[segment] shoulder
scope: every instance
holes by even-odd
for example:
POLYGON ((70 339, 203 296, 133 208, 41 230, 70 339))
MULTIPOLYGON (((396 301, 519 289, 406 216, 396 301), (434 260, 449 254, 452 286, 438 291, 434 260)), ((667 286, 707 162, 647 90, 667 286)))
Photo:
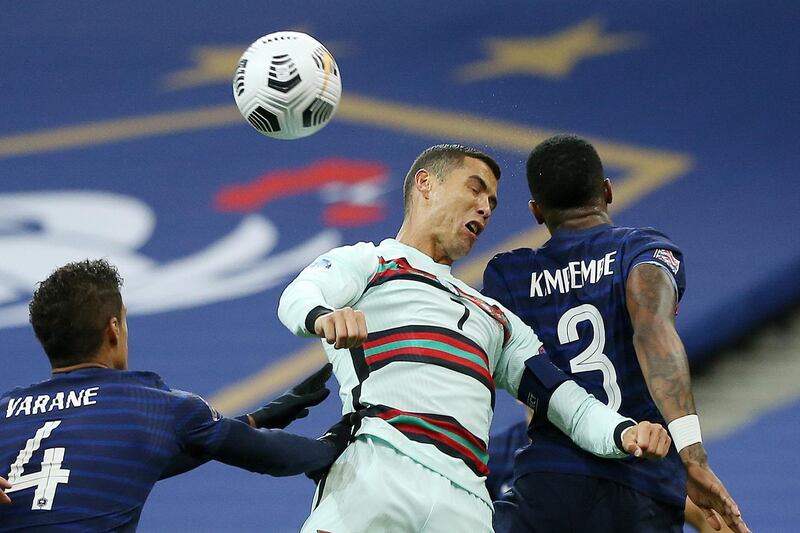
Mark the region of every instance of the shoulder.
POLYGON ((536 254, 536 250, 529 248, 519 248, 512 250, 499 253, 493 256, 487 264, 487 270, 501 270, 507 268, 512 268, 521 263, 525 263, 531 260, 536 254))
POLYGON ((166 385, 161 377, 157 373, 149 371, 136 371, 126 370, 122 371, 114 372, 114 377, 118 382, 144 386, 150 388, 161 390, 167 392, 171 389, 166 385))
POLYGON ((329 269, 335 263, 341 263, 358 264, 367 262, 376 261, 378 247, 373 242, 359 242, 354 244, 337 247, 332 249, 327 252, 320 255, 308 268, 313 269, 329 269))
POLYGON ((620 239, 628 243, 635 244, 646 244, 650 243, 663 245, 668 244, 677 247, 672 239, 665 233, 652 227, 614 227, 620 239))
POLYGON ((172 389, 168 392, 175 402, 175 408, 176 418, 197 419, 216 421, 222 418, 221 414, 215 409, 200 395, 190 392, 177 389, 172 389))

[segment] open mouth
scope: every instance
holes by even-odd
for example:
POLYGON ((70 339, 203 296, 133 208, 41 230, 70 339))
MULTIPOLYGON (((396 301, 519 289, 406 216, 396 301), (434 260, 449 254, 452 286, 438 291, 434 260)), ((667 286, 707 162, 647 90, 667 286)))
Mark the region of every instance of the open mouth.
POLYGON ((465 225, 468 230, 476 236, 480 235, 480 234, 483 230, 483 226, 482 226, 478 223, 474 221, 472 221, 465 224, 465 225))

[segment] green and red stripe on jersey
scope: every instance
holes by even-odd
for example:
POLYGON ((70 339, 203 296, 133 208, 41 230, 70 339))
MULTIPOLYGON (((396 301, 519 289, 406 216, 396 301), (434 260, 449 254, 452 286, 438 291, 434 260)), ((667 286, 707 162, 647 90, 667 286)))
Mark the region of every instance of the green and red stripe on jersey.
POLYGON ((378 257, 379 264, 376 272, 368 283, 365 290, 392 280, 401 279, 420 281, 441 288, 446 289, 441 283, 435 275, 429 273, 411 266, 405 258, 399 258, 386 260, 382 257, 378 257))
POLYGON ((492 305, 477 297, 469 294, 454 286, 457 291, 459 296, 468 300, 477 306, 495 320, 502 326, 504 333, 504 337, 503 346, 510 340, 512 333, 510 322, 501 308, 495 305, 492 305))
POLYGON ((488 476, 489 470, 487 465, 489 457, 486 443, 471 433, 452 417, 433 414, 407 412, 385 406, 380 405, 370 407, 365 411, 365 415, 380 418, 386 421, 411 440, 431 444, 445 454, 463 460, 478 476, 488 476))
POLYGON ((439 327, 414 325, 396 328, 370 333, 367 340, 362 346, 365 360, 370 372, 396 361, 427 363, 444 367, 476 379, 490 391, 492 407, 494 405, 495 387, 487 354, 475 342, 454 331, 439 327))
POLYGON ((402 279, 422 282, 467 300, 479 308, 502 326, 504 334, 504 346, 508 341, 512 334, 510 322, 499 306, 492 305, 478 297, 468 293, 451 283, 444 284, 437 276, 425 271, 412 267, 405 258, 387 259, 378 256, 379 265, 378 269, 366 286, 366 290, 389 281, 402 279))

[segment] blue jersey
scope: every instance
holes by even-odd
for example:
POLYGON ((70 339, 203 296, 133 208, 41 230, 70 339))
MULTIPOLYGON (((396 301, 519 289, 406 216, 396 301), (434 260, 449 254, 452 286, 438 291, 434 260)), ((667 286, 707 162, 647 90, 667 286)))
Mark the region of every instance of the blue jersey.
POLYGON ((57 531, 134 531, 145 501, 157 479, 187 469, 181 465, 187 460, 194 466, 215 453, 232 423, 240 422, 222 418, 197 395, 169 389, 155 373, 88 368, 54 376, 48 380, 28 387, 15 389, 0 396, 0 473, 12 483, 10 506, 0 506, 0 531, 26 530, 57 531))
MULTIPOLYGON (((519 249, 495 256, 487 266, 484 276, 484 293, 500 302, 514 312, 536 332, 553 362, 593 395, 623 415, 640 421, 645 420, 666 425, 648 390, 638 362, 633 344, 633 330, 626 303, 625 283, 628 275, 634 267, 644 262, 662 266, 674 281, 678 299, 682 296, 685 286, 683 258, 679 248, 663 234, 653 229, 601 225, 581 230, 559 230, 539 249, 519 249)), ((538 412, 530 427, 531 444, 516 457, 515 472, 517 477, 529 472, 563 472, 611 479, 667 503, 683 506, 685 498, 685 471, 674 448, 663 461, 648 461, 631 457, 620 461, 600 459, 582 450, 538 412)))

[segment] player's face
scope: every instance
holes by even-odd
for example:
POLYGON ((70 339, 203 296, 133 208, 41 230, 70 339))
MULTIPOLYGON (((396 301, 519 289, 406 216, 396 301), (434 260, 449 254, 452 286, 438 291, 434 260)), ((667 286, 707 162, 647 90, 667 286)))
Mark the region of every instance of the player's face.
POLYGON ((113 359, 113 365, 115 369, 122 370, 127 370, 128 366, 128 329, 126 317, 127 315, 127 308, 123 303, 121 310, 118 331, 118 340, 117 349, 114 354, 113 359))
POLYGON ((497 204, 497 179, 488 165, 479 159, 465 157, 462 165, 452 170, 441 182, 434 177, 431 184, 430 207, 427 223, 432 234, 434 249, 434 259, 441 263, 450 264, 467 255, 488 223, 490 217, 497 204))

